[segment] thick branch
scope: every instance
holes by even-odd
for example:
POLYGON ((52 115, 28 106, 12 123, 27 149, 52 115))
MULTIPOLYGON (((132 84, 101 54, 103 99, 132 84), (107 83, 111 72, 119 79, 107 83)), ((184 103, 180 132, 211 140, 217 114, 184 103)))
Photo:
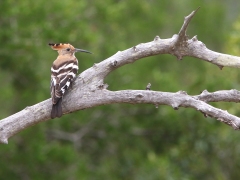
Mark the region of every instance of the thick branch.
MULTIPOLYGON (((107 86, 104 82, 104 78, 110 73, 116 69, 122 66, 148 56, 152 56, 162 54, 173 54, 179 59, 185 56, 192 56, 212 63, 221 67, 226 66, 240 68, 240 57, 223 54, 209 50, 203 43, 197 40, 196 36, 191 39, 187 38, 186 31, 190 21, 197 11, 193 11, 190 15, 186 17, 183 25, 178 35, 174 35, 172 38, 166 39, 161 39, 157 36, 150 42, 137 45, 121 52, 117 52, 116 54, 86 70, 78 76, 71 90, 64 96, 63 105, 63 111, 65 114, 79 110, 96 106, 115 103, 130 103, 134 104, 143 103, 147 103, 157 105, 167 105, 172 106, 175 110, 179 107, 191 107, 203 113, 207 116, 213 117, 231 126, 235 129, 240 129, 240 120, 238 117, 231 115, 227 112, 213 107, 205 102, 216 101, 220 101, 239 102, 240 97, 239 92, 235 90, 225 91, 218 91, 214 93, 209 93, 205 91, 200 95, 192 97, 182 92, 174 93, 160 92, 145 90, 141 91, 137 90, 129 90, 112 92, 107 90, 107 86)), ((50 120, 51 100, 49 99, 30 107, 28 107, 21 111, 0 121, 0 143, 8 143, 8 138, 28 127, 40 122, 50 120)))
MULTIPOLYGON (((155 106, 163 105, 167 105, 171 106, 176 110, 180 107, 190 107, 195 109, 203 113, 208 116, 215 118, 231 126, 235 129, 239 129, 240 125, 240 118, 232 115, 227 112, 213 107, 198 99, 209 101, 209 97, 211 97, 211 101, 221 100, 222 95, 229 94, 227 91, 217 92, 214 96, 208 95, 202 93, 201 95, 192 97, 181 91, 175 93, 161 92, 145 90, 137 90, 109 91, 105 89, 101 90, 91 91, 87 92, 75 93, 69 93, 65 99, 63 109, 64 114, 74 111, 102 105, 117 103, 122 103, 139 104, 143 103, 152 104, 155 106), (80 95, 81 98, 75 98, 76 94, 80 95), (72 98, 76 100, 75 101, 71 101, 72 98)), ((0 121, 0 125, 1 129, 0 138, 1 143, 7 143, 7 139, 25 128, 40 122, 50 119, 51 100, 49 99, 33 106, 25 108, 25 109, 11 116, 0 121)), ((227 99, 230 100, 236 97, 236 92, 238 95, 238 99, 240 99, 240 92, 235 90, 229 93, 233 95, 227 99)))

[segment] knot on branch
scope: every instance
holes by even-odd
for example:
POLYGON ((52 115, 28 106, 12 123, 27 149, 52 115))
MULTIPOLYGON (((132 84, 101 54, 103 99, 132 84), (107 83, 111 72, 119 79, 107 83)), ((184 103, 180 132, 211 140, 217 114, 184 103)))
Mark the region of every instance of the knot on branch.
POLYGON ((221 70, 222 70, 224 66, 218 65, 217 65, 220 69, 221 70))
POLYGON ((188 51, 188 37, 185 35, 181 36, 178 34, 179 35, 175 35, 171 38, 173 38, 173 45, 171 49, 171 52, 170 53, 175 56, 176 56, 178 60, 182 60, 183 56, 186 56, 188 51))
POLYGON ((239 91, 235 89, 232 89, 229 91, 237 96, 239 96, 240 95, 240 91, 239 91))
POLYGON ((136 102, 140 97, 140 99, 144 97, 144 95, 140 93, 139 93, 134 96, 136 97, 129 97, 130 102, 131 101, 135 101, 136 102))
POLYGON ((150 90, 151 88, 151 83, 148 83, 147 87, 146 85, 146 90, 150 90))
POLYGON ((183 91, 181 90, 176 93, 181 94, 188 95, 186 91, 183 91))
POLYGON ((156 36, 154 39, 154 41, 157 41, 161 39, 159 36, 156 36))
POLYGON ((116 67, 118 62, 116 61, 118 60, 115 60, 110 64, 114 67, 116 67))
POLYGON ((176 106, 173 107, 174 110, 178 110, 180 108, 178 106, 174 107, 176 106))
POLYGON ((144 97, 143 94, 140 93, 136 95, 136 98, 143 98, 144 97))
POLYGON ((203 90, 201 93, 201 95, 206 95, 210 94, 207 90, 203 90))
POLYGON ((136 52, 137 51, 137 47, 135 46, 133 46, 133 51, 136 52))
POLYGON ((97 63, 94 63, 93 66, 95 68, 97 68, 97 63))
POLYGON ((198 41, 197 36, 196 34, 192 39, 192 41, 198 41))
POLYGON ((99 86, 98 84, 98 89, 102 90, 103 89, 107 89, 108 88, 108 84, 100 84, 99 86))

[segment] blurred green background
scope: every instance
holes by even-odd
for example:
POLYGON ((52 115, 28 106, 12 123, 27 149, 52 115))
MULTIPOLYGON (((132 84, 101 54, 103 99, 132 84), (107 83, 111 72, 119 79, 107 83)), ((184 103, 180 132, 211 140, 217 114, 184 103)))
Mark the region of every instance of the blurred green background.
MULTIPOLYGON (((238 179, 240 175, 240 133, 214 119, 204 117, 201 113, 191 109, 181 109, 174 111, 171 107, 163 106, 156 108, 152 105, 133 105, 118 104, 98 107, 76 112, 57 119, 47 121, 29 128, 11 138, 8 145, 0 145, 0 179, 13 180, 47 179, 88 180, 121 180, 150 180, 165 179, 170 180, 179 179, 188 180, 203 179, 208 180, 216 179, 221 180, 238 179)), ((178 32, 183 22, 183 18, 198 7, 202 6, 190 24, 188 31, 190 38, 197 34, 199 40, 203 41, 207 47, 215 51, 236 55, 240 55, 240 18, 239 14, 240 2, 235 0, 183 0, 179 1, 159 0, 140 0, 136 1, 124 0, 107 0, 103 1, 91 0, 80 1, 66 0, 58 1, 36 0, 28 0, 20 1, 6 0, 0 2, 0 93, 0 115, 1 119, 46 99, 50 98, 50 66, 58 54, 50 49, 47 42, 68 42, 79 48, 87 49, 95 54, 90 56, 86 54, 77 54, 80 66, 80 72, 103 60, 119 51, 129 48, 140 43, 152 41, 157 34, 162 38, 169 38, 178 32)), ((214 91, 228 89, 240 89, 239 80, 240 74, 238 69, 224 67, 221 71, 217 66, 192 58, 186 57, 181 61, 177 61, 175 56, 167 55, 153 56, 125 66, 115 71, 108 76, 105 82, 109 84, 109 90, 136 89, 144 89, 150 81, 153 90, 175 92, 182 89, 192 95, 198 94, 203 90, 214 91)), ((239 104, 233 103, 212 103, 212 105, 226 110, 240 117, 239 104)))

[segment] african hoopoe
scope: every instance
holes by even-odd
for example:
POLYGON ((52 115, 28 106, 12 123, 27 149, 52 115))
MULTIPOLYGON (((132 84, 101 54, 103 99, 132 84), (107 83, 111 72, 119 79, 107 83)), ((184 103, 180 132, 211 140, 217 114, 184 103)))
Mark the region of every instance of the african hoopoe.
POLYGON ((51 68, 51 91, 52 105, 51 118, 60 117, 62 116, 62 98, 68 88, 75 78, 78 71, 78 61, 74 54, 76 53, 74 52, 80 52, 91 53, 91 52, 81 49, 74 48, 71 44, 65 43, 53 44, 55 43, 49 43, 49 45, 53 50, 57 50, 59 55, 58 55, 57 59, 53 62, 53 64, 51 68))

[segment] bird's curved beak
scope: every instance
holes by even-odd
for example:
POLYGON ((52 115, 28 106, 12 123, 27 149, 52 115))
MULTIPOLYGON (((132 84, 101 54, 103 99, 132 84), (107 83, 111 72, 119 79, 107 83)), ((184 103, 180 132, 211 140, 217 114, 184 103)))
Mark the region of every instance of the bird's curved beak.
POLYGON ((92 53, 86 50, 80 49, 75 48, 75 52, 83 52, 92 54, 92 53))

